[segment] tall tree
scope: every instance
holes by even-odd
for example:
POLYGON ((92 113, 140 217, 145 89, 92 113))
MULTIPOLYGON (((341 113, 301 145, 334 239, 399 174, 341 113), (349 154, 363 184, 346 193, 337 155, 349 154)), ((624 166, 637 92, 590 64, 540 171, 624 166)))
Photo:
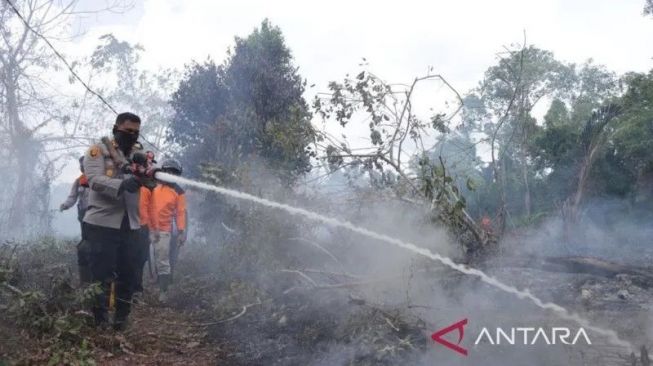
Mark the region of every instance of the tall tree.
MULTIPOLYGON (((110 33, 99 37, 99 44, 89 58, 79 64, 88 65, 89 82, 102 80, 107 81, 102 85, 97 82, 92 83, 116 109, 135 111, 144 121, 141 132, 141 141, 144 142, 145 148, 154 149, 156 153, 171 155, 175 147, 165 143, 165 138, 174 112, 169 102, 178 74, 173 70, 161 70, 154 72, 144 69, 140 61, 144 49, 141 45, 119 40, 110 33)), ((78 128, 86 131, 108 130, 113 122, 113 118, 107 119, 104 106, 94 102, 95 108, 85 108, 91 115, 89 120, 96 120, 96 124, 75 124, 69 133, 74 134, 78 128)), ((85 95, 81 103, 89 97, 85 95)))
POLYGON ((582 65, 566 64, 555 59, 551 52, 530 46, 511 52, 487 70, 484 80, 475 92, 483 102, 483 107, 488 113, 479 117, 484 133, 488 136, 492 161, 490 165, 494 172, 494 182, 499 193, 499 228, 503 228, 504 212, 507 218, 515 214, 529 220, 539 209, 551 208, 551 202, 566 200, 572 190, 577 191, 576 179, 581 156, 586 155, 577 148, 583 131, 593 112, 604 103, 618 94, 619 88, 616 75, 589 60, 582 65), (551 103, 543 121, 537 121, 533 113, 534 108, 543 103, 551 103), (515 192, 523 198, 520 203, 507 195, 507 191, 515 192), (555 197, 546 195, 556 190, 555 197))
POLYGON ((572 84, 553 101, 544 117, 544 124, 533 137, 530 146, 530 154, 534 164, 535 173, 540 177, 541 184, 540 189, 547 197, 543 202, 549 202, 548 208, 552 208, 552 203, 567 201, 569 218, 576 218, 579 205, 586 194, 593 168, 602 155, 609 141, 608 137, 613 129, 613 121, 617 107, 601 108, 609 104, 617 96, 620 90, 616 75, 602 66, 594 65, 591 60, 579 67, 570 64, 572 84))
MULTIPOLYGON (((646 74, 631 74, 626 77, 628 88, 621 100, 623 108, 623 113, 613 131, 612 139, 614 160, 620 163, 621 176, 627 178, 627 191, 632 193, 634 199, 652 207, 653 203, 653 151, 651 147, 653 143, 653 70, 646 74)), ((612 179, 612 190, 623 191, 617 186, 617 182, 626 182, 622 179, 612 179)))
POLYGON ((521 181, 516 190, 522 193, 523 198, 522 205, 524 214, 528 217, 532 214, 532 192, 531 181, 532 177, 531 162, 528 155, 528 143, 539 127, 531 114, 534 107, 547 98, 553 97, 562 90, 570 75, 570 69, 554 58, 551 52, 534 47, 524 45, 521 49, 508 51, 507 55, 499 59, 498 64, 489 68, 485 73, 485 77, 477 91, 490 115, 490 122, 484 124, 485 133, 489 134, 492 163, 496 183, 499 187, 501 203, 499 207, 499 228, 503 229, 505 216, 509 215, 507 191, 511 180, 509 176, 515 177, 517 182, 521 181))
POLYGON ((0 2, 0 121, 0 137, 3 143, 0 150, 4 171, 9 173, 3 182, 7 192, 0 200, 0 231, 5 235, 24 235, 28 233, 38 233, 48 229, 50 216, 47 208, 49 185, 57 171, 55 164, 56 157, 45 153, 45 148, 54 142, 61 142, 63 138, 57 128, 70 121, 69 110, 65 105, 65 98, 51 76, 51 72, 63 69, 61 61, 46 44, 43 38, 64 38, 69 36, 68 27, 76 16, 77 0, 58 1, 52 0, 13 0, 0 2))
POLYGON ((310 144, 314 138, 314 132, 310 122, 311 115, 303 98, 305 82, 298 73, 280 29, 266 20, 246 38, 236 38, 235 46, 228 59, 220 66, 209 60, 202 64, 194 63, 188 66, 178 89, 173 95, 172 104, 175 111, 174 123, 171 127, 170 139, 181 147, 184 158, 195 166, 199 163, 211 164, 231 172, 242 162, 259 159, 274 169, 285 183, 292 183, 296 177, 310 169, 310 144))

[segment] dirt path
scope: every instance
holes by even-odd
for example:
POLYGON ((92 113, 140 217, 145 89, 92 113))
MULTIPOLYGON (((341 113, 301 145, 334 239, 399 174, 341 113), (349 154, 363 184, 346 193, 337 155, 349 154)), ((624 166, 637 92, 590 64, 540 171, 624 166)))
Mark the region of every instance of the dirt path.
POLYGON ((156 301, 150 300, 153 305, 145 304, 135 306, 131 316, 131 323, 128 329, 121 333, 110 331, 99 333, 94 337, 96 362, 101 365, 215 365, 224 353, 220 344, 211 344, 204 329, 190 316, 167 307, 156 305, 156 301))

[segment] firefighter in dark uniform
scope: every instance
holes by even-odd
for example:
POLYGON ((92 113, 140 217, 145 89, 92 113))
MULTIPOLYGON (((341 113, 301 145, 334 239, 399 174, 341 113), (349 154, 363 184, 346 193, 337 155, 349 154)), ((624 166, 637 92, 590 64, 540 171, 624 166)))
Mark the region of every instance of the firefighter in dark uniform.
POLYGON ((60 205, 60 211, 64 211, 70 208, 77 202, 78 219, 81 226, 81 239, 77 246, 77 260, 79 272, 80 285, 85 286, 92 282, 92 276, 90 264, 90 250, 85 233, 85 228, 86 224, 83 223, 83 219, 88 206, 89 187, 87 178, 84 172, 83 162, 84 156, 79 158, 81 174, 73 183, 70 193, 65 202, 60 205))
POLYGON ((87 238, 91 248, 91 264, 93 281, 101 284, 102 292, 97 295, 93 309, 96 325, 103 327, 109 324, 108 310, 112 281, 115 285, 115 314, 113 326, 115 330, 124 330, 128 318, 133 291, 136 265, 138 255, 136 251, 140 228, 139 211, 139 191, 142 184, 141 179, 132 173, 133 166, 131 162, 136 159, 136 154, 140 154, 137 141, 140 128, 140 118, 133 113, 122 113, 117 116, 113 131, 113 140, 106 137, 89 148, 83 162, 90 189, 88 208, 84 217, 87 238))

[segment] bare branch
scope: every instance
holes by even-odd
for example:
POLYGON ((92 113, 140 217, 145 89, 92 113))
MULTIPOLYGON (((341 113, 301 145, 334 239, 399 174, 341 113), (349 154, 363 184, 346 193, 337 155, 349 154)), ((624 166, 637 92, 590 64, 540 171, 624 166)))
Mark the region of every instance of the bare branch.
POLYGON ((289 238, 288 240, 298 241, 301 242, 306 243, 312 246, 317 248, 322 252, 329 256, 331 258, 337 263, 341 263, 334 255, 319 244, 317 242, 300 237, 295 237, 293 238, 289 238))
POLYGON ((281 272, 288 273, 294 273, 298 275, 306 280, 312 285, 315 287, 316 287, 320 286, 310 277, 304 273, 298 270, 283 269, 279 271, 281 272))

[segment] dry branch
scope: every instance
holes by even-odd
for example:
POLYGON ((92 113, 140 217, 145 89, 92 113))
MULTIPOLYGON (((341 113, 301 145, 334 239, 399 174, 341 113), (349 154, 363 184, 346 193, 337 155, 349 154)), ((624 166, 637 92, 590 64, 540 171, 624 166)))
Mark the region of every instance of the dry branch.
POLYGON ((290 238, 287 240, 291 240, 305 243, 317 248, 322 252, 329 256, 332 259, 336 262, 340 264, 341 264, 337 257, 330 252, 318 243, 314 241, 305 238, 299 237, 292 237, 294 238, 290 238))
POLYGON ((306 280, 312 285, 316 287, 320 286, 310 277, 304 273, 298 270, 283 269, 279 271, 281 272, 288 273, 294 273, 298 275, 306 280))
POLYGON ((193 324, 190 326, 197 327, 204 327, 214 325, 231 321, 235 320, 241 317, 247 312, 248 308, 249 308, 256 305, 260 305, 262 304, 261 300, 257 296, 257 302, 249 304, 243 306, 242 310, 237 314, 233 316, 223 319, 217 321, 197 324, 193 324))
POLYGON ((646 283, 653 284, 653 268, 633 266, 616 263, 593 257, 571 256, 573 257, 521 258, 504 259, 501 264, 508 267, 530 268, 553 272, 587 274, 611 278, 621 274, 636 276, 644 279, 646 283))

